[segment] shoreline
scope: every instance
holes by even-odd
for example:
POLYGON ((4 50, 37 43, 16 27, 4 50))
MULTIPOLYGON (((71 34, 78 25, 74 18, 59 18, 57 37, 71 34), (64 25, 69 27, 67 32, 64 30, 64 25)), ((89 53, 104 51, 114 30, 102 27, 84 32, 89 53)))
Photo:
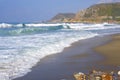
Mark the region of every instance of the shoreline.
POLYGON ((82 40, 81 40, 72 44, 71 46, 66 48, 61 52, 57 54, 50 55, 40 60, 40 62, 34 67, 33 67, 31 72, 26 75, 25 76, 14 79, 15 80, 60 80, 65 79, 74 80, 73 75, 73 73, 81 71, 79 72, 82 72, 87 73, 92 70, 95 69, 100 70, 104 70, 109 71, 113 70, 117 71, 119 69, 115 67, 117 66, 112 65, 100 64, 105 60, 106 60, 104 55, 99 54, 94 48, 101 46, 110 42, 111 42, 112 38, 111 34, 106 36, 98 36, 93 38, 82 40))

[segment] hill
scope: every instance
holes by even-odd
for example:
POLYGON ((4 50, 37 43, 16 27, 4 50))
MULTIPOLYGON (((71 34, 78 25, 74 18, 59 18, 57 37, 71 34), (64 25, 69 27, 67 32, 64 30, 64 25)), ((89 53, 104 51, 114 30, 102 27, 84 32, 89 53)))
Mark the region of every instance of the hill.
POLYGON ((59 14, 52 18, 51 21, 55 21, 58 22, 56 21, 61 22, 107 22, 105 21, 109 22, 107 21, 112 22, 120 22, 120 3, 100 3, 102 4, 97 4, 93 5, 86 9, 79 11, 75 14, 63 13, 65 14, 59 14))
POLYGON ((88 21, 97 22, 95 21, 99 22, 112 21, 120 21, 120 3, 105 3, 101 4, 97 4, 90 7, 77 13, 76 12, 75 20, 78 21, 87 21, 90 22, 88 21))
POLYGON ((74 13, 60 13, 58 14, 51 19, 50 22, 64 22, 69 21, 74 18, 76 14, 74 13))

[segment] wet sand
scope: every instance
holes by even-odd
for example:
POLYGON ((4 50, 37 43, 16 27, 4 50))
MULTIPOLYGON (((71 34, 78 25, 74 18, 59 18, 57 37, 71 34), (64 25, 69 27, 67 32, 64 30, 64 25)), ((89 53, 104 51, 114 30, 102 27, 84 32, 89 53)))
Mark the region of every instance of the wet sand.
POLYGON ((97 53, 95 49, 94 48, 105 44, 110 42, 112 39, 112 37, 110 36, 100 36, 102 37, 97 37, 89 39, 83 40, 81 40, 77 42, 73 43, 71 47, 65 48, 63 52, 52 55, 46 57, 41 60, 40 61, 35 67, 33 67, 31 72, 24 76, 13 80, 60 80, 64 79, 69 80, 74 80, 73 75, 73 73, 81 71, 82 72, 87 73, 92 70, 94 69, 99 70, 111 71, 112 70, 117 71, 119 68, 115 65, 110 65, 102 64, 106 58, 107 54, 105 57, 104 54, 98 54, 99 52, 97 53))

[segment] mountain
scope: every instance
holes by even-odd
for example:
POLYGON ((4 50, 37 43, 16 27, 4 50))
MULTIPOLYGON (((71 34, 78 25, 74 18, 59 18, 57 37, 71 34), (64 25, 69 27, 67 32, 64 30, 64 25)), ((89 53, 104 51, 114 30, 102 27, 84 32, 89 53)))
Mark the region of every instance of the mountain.
POLYGON ((120 2, 116 3, 106 3, 96 4, 91 6, 86 9, 79 11, 75 14, 71 13, 61 13, 57 15, 50 20, 52 22, 109 22, 107 21, 112 22, 120 22, 120 2))

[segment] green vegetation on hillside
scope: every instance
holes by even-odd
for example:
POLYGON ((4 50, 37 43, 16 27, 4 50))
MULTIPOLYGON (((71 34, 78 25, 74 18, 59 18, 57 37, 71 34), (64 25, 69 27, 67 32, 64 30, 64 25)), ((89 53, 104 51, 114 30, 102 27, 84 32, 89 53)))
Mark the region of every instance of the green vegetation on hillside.
POLYGON ((55 16, 55 17, 50 20, 52 21, 56 21, 57 23, 57 21, 61 22, 59 21, 64 22, 68 22, 66 21, 71 22, 81 22, 85 21, 90 22, 102 22, 109 21, 120 22, 120 3, 101 3, 103 4, 98 4, 91 6, 88 8, 78 12, 79 13, 73 14, 69 13, 59 14, 55 16))

